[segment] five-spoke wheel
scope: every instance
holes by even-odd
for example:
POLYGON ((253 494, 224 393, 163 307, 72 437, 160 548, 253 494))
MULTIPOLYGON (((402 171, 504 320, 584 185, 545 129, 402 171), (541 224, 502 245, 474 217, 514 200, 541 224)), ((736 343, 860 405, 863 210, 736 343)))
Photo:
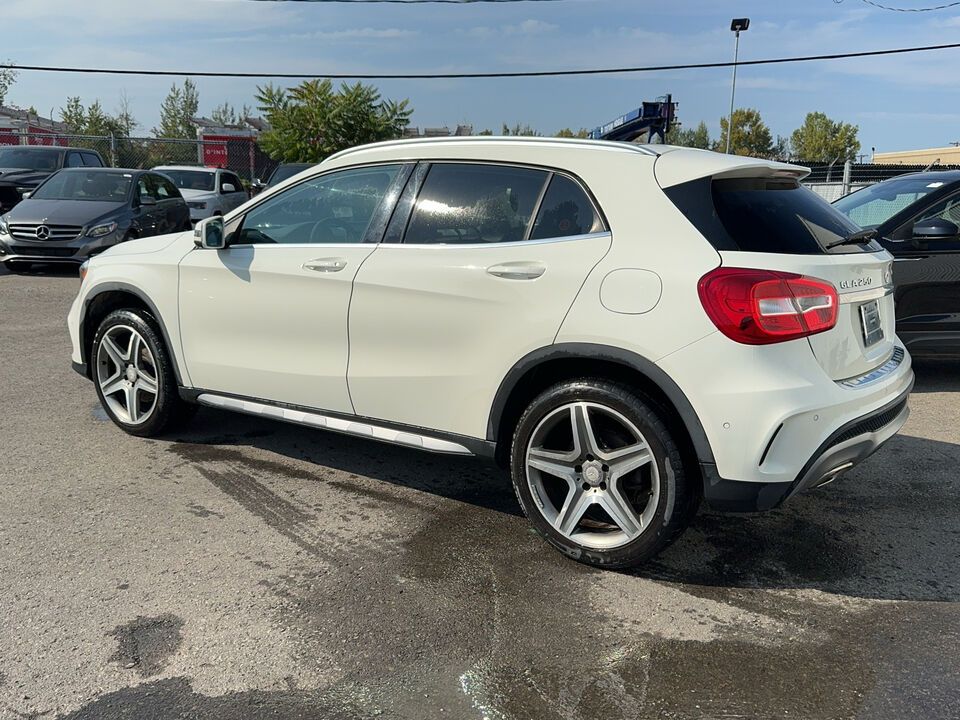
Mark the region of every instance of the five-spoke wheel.
POLYGON ((123 309, 111 312, 100 323, 93 341, 90 356, 93 367, 92 375, 99 398, 106 412, 117 425, 129 433, 142 436, 158 435, 171 427, 174 422, 187 419, 195 406, 185 404, 180 398, 170 356, 156 328, 155 320, 143 310, 123 309))
POLYGON ((131 326, 119 324, 109 328, 100 339, 96 361, 97 381, 103 399, 114 414, 126 423, 139 424, 149 420, 157 404, 158 383, 156 361, 148 345, 141 334, 131 326))
POLYGON ((700 495, 687 483, 680 452, 659 413, 630 387, 602 380, 580 380, 555 385, 533 400, 519 421, 512 446, 511 468, 515 489, 526 514, 540 534, 569 555, 589 564, 616 567, 635 565, 657 553, 680 533, 694 512, 700 495))

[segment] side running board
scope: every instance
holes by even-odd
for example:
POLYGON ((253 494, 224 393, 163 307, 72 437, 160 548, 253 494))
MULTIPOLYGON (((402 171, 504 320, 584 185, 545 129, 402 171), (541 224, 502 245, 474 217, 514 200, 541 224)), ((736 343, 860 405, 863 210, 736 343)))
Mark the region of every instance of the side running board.
POLYGON ((474 455, 465 447, 457 443, 403 430, 398 430, 356 420, 328 416, 320 413, 296 410, 243 399, 222 396, 211 393, 202 393, 195 399, 200 404, 288 422, 396 444, 439 453, 462 455, 474 455))

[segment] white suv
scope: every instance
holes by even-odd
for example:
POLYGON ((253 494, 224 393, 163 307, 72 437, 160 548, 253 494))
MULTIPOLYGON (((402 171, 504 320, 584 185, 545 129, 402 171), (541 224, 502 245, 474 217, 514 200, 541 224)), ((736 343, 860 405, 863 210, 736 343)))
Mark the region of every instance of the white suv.
POLYGON ((153 170, 162 173, 172 180, 179 189, 190 209, 191 222, 195 222, 208 217, 226 214, 235 209, 249 198, 240 180, 234 173, 224 169, 189 166, 166 165, 153 168, 153 170))
POLYGON ((877 449, 904 424, 913 375, 909 356, 895 336, 890 256, 843 216, 798 183, 804 168, 683 148, 538 138, 460 138, 388 142, 344 151, 221 218, 205 219, 194 232, 127 242, 92 259, 69 315, 75 369, 91 378, 106 412, 125 432, 147 436, 164 432, 196 403, 440 452, 493 457, 510 472, 520 504, 537 531, 554 546, 582 562, 609 567, 631 566, 654 555, 682 531, 703 497, 716 509, 739 511, 770 509, 802 489, 827 482, 877 449))

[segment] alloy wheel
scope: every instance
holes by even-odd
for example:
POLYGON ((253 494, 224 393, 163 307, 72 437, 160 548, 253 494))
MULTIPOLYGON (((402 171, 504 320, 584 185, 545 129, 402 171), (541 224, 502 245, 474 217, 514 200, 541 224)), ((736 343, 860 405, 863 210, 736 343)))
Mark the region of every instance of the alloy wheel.
POLYGON ((634 423, 622 414, 605 405, 589 402, 571 402, 554 409, 541 420, 532 433, 526 449, 525 462, 527 483, 539 510, 559 534, 585 548, 610 549, 625 545, 640 536, 650 524, 657 508, 660 494, 660 477, 658 467, 648 442, 634 423))
POLYGON ((112 413, 124 423, 139 425, 150 419, 157 405, 158 393, 158 372, 155 358, 147 342, 139 332, 129 325, 115 325, 105 332, 99 344, 97 354, 97 380, 104 402, 112 413))

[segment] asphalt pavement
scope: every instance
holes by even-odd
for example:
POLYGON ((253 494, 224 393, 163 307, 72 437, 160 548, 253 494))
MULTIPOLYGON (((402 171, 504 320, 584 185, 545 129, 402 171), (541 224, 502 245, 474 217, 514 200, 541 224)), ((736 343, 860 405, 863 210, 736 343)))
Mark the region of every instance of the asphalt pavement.
POLYGON ((701 513, 690 530, 652 564, 632 573, 598 571, 569 561, 540 541, 521 516, 507 477, 480 461, 435 455, 204 408, 187 429, 152 441, 125 435, 100 411, 92 384, 71 370, 65 316, 78 286, 74 270, 15 275, 0 271, 0 718, 257 720, 261 718, 475 718, 479 720, 691 718, 960 718, 960 361, 917 360, 911 419, 895 439, 844 478, 762 516, 701 513))

